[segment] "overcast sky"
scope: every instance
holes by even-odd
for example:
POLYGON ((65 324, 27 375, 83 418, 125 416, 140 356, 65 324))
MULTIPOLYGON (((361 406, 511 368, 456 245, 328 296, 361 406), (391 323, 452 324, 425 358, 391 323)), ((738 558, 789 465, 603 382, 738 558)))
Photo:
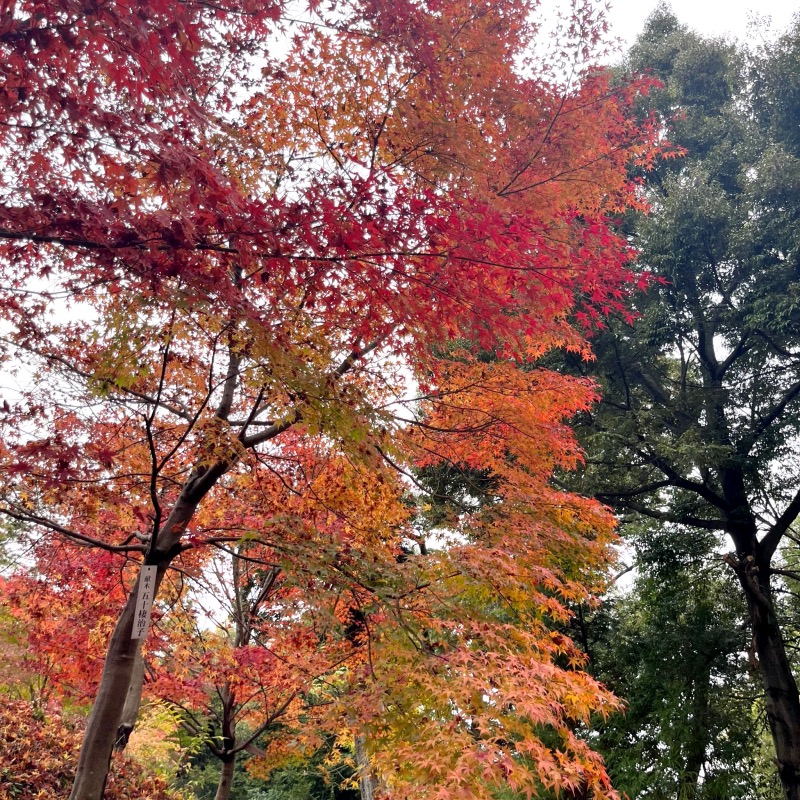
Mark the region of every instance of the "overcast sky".
MULTIPOLYGON (((760 24, 758 30, 749 29, 748 24, 755 14, 761 17, 771 17, 773 32, 779 33, 786 29, 791 22, 793 14, 800 11, 800 4, 791 0, 706 0, 671 0, 670 6, 681 21, 704 35, 732 35, 738 38, 753 38, 761 35, 764 29, 760 24)), ((610 0, 611 9, 609 13, 613 34, 622 39, 626 45, 630 45, 643 27, 644 21, 658 4, 658 0, 610 0)))

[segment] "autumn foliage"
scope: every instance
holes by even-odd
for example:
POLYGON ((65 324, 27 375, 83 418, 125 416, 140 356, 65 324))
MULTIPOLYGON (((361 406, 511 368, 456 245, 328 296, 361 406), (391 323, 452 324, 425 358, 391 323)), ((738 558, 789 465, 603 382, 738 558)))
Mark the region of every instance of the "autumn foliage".
MULTIPOLYGON (((102 637, 108 631, 89 610, 120 602, 72 798, 98 798, 139 645, 130 638, 139 564, 158 565, 157 651, 201 664, 171 675, 173 691, 200 703, 208 685, 232 687, 258 661, 287 697, 305 697, 323 681, 336 690, 305 717, 323 727, 367 732, 376 772, 393 795, 488 797, 502 784, 531 793, 543 787, 611 792, 599 761, 576 735, 576 726, 615 702, 583 673, 575 647, 552 628, 601 581, 611 532, 602 508, 554 488, 550 476, 580 460, 565 420, 593 399, 592 387, 533 367, 552 346, 588 353, 582 334, 606 314, 622 309, 630 255, 611 218, 640 201, 626 168, 653 158, 655 133, 628 112, 643 83, 614 88, 604 72, 581 67, 601 25, 591 6, 577 3, 549 57, 530 55, 538 28, 525 2, 347 2, 304 9, 297 21, 279 4, 239 2, 217 4, 122 0, 94 5, 10 1, 1 6, 0 213, 2 356, 19 385, 0 413, 0 510, 32 546, 31 574, 8 586, 49 580, 65 609, 85 592, 100 594, 75 612, 76 637, 102 637), (202 581, 215 562, 212 553, 234 549, 280 575, 279 593, 248 639, 214 656, 190 653, 169 617, 187 582, 202 581), (492 491, 472 507, 453 511, 440 532, 420 533, 424 504, 413 486, 418 470, 447 466, 489 475, 492 491), (86 548, 105 563, 95 583, 86 548), (572 73, 550 59, 563 52, 572 73)), ((18 612, 33 622, 36 604, 19 595, 18 612)), ((31 633, 37 649, 54 651, 45 633, 31 633)))
MULTIPOLYGON (((3 742, 3 764, 0 768, 0 800, 36 800, 66 796, 73 781, 81 735, 80 717, 66 713, 55 703, 50 703, 43 709, 25 701, 10 701, 6 699, 0 706, 0 736, 3 742)), ((138 800, 145 797, 149 800, 178 800, 177 796, 168 790, 164 779, 147 774, 140 765, 126 759, 118 761, 108 781, 105 796, 109 800, 138 800)))

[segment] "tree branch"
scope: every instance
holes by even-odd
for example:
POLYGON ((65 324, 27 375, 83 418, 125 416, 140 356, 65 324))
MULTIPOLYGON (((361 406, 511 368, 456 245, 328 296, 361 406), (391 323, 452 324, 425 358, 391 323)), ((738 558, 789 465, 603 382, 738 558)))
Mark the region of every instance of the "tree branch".
POLYGON ((682 515, 661 511, 632 503, 625 503, 625 507, 630 510, 648 517, 662 521, 708 530, 722 531, 726 530, 726 523, 721 520, 710 520, 687 515, 682 515))
POLYGON ((800 489, 798 491, 784 511, 757 545, 763 558, 769 563, 784 535, 792 524, 800 514, 800 489))
POLYGON ((146 544, 133 544, 113 545, 72 530, 52 521, 29 512, 19 512, 6 508, 0 508, 0 513, 19 521, 32 523, 50 529, 78 542, 115 553, 144 552, 149 548, 146 544))
POLYGON ((248 748, 273 722, 285 713, 291 703, 298 694, 294 691, 284 703, 279 706, 261 725, 257 727, 247 739, 233 748, 232 752, 237 753, 248 748))
POLYGON ((785 391, 781 398, 768 413, 758 419, 756 426, 750 435, 743 438, 741 442, 737 447, 737 451, 739 455, 748 455, 759 439, 766 432, 770 426, 780 418, 788 405, 800 395, 800 381, 797 381, 785 391))

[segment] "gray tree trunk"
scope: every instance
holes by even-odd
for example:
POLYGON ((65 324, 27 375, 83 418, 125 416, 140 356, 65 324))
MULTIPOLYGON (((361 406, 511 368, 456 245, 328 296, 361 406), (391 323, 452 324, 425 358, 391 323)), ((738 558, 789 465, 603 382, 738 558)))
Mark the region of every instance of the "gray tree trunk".
POLYGON ((374 800, 374 785, 366 749, 366 737, 362 734, 355 735, 355 754, 358 771, 361 800, 374 800))

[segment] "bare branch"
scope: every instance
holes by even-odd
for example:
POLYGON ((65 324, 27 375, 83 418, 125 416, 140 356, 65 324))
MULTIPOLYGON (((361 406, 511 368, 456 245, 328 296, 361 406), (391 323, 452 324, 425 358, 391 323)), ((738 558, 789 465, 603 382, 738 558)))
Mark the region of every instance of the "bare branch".
POLYGON ((98 548, 115 553, 144 552, 149 548, 144 544, 128 544, 114 545, 67 528, 53 521, 29 512, 20 512, 7 508, 0 508, 0 513, 19 521, 32 523, 52 530, 82 544, 98 548))
POLYGON ((800 514, 800 489, 798 491, 784 511, 760 541, 758 546, 767 562, 771 559, 784 535, 800 514))

